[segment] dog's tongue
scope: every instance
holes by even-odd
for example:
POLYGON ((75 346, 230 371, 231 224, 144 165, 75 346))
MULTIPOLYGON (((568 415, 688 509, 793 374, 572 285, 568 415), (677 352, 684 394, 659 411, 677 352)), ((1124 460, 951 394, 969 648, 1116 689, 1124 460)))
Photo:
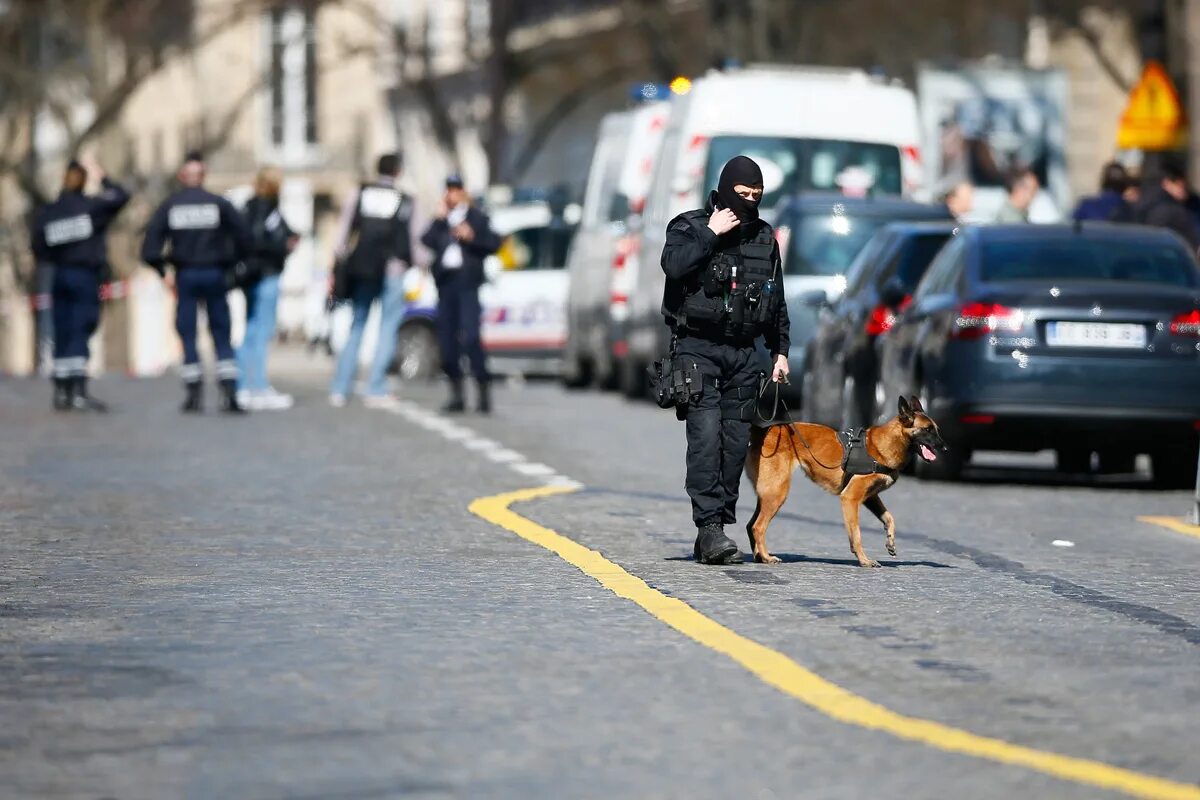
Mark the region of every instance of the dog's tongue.
POLYGON ((936 455, 933 450, 924 444, 920 444, 920 455, 926 460, 931 462, 936 460, 936 455))

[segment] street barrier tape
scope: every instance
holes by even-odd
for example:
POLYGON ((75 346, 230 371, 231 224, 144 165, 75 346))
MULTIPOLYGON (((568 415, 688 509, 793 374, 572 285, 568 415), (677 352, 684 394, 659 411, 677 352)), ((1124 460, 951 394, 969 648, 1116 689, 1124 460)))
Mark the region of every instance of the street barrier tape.
POLYGON ((1068 781, 1141 798, 1161 798, 1169 800, 1200 800, 1200 787, 1140 773, 1101 762, 1034 749, 962 730, 930 720, 907 716, 890 710, 829 681, 777 651, 742 636, 679 600, 661 593, 604 556, 511 510, 513 504, 572 492, 578 486, 546 486, 481 498, 471 503, 470 512, 552 552, 618 596, 630 600, 658 620, 704 646, 730 658, 765 683, 836 720, 949 752, 1020 767, 1068 781))

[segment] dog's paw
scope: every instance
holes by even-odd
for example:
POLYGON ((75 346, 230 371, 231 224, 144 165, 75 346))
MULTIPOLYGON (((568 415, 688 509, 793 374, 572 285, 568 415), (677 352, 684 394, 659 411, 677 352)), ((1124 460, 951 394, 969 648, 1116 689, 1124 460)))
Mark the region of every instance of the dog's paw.
POLYGON ((781 563, 781 559, 773 555, 767 553, 765 554, 755 554, 755 561, 759 563, 772 564, 777 564, 781 563))
POLYGON ((888 543, 886 547, 888 553, 893 557, 897 557, 897 551, 894 543, 888 543))
POLYGON ((868 558, 864 560, 860 560, 860 566, 866 568, 879 568, 881 565, 876 561, 872 559, 868 558))

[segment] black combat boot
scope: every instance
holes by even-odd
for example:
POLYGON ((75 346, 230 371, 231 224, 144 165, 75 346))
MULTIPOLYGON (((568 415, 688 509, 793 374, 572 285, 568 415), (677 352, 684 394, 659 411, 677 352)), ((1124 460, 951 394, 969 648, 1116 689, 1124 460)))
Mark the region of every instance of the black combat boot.
POLYGON ((104 413, 108 411, 108 405, 90 396, 87 386, 88 378, 84 376, 75 376, 70 379, 70 391, 72 407, 78 410, 104 413))
POLYGON ((202 412, 202 383, 199 381, 191 381, 184 384, 186 394, 184 403, 181 408, 181 412, 187 414, 197 414, 202 412))
POLYGON ((444 413, 461 413, 465 411, 465 406, 463 386, 462 378, 450 379, 450 388, 451 392, 450 397, 447 402, 443 405, 441 411, 444 413))
POLYGON ((694 548, 694 558, 698 563, 707 564, 736 564, 743 562, 743 556, 735 542, 725 535, 723 527, 720 523, 710 523, 700 526, 694 548))
POLYGON ((478 389, 477 408, 478 413, 483 414, 491 414, 492 408, 490 390, 490 382, 486 380, 480 380, 477 385, 478 389))
POLYGON ((234 414, 236 415, 245 414, 248 412, 238 403, 237 396, 237 388, 236 381, 232 379, 223 379, 219 382, 221 394, 221 411, 227 414, 234 414))
POLYGON ((53 408, 57 411, 66 411, 71 409, 73 404, 70 384, 68 378, 53 378, 54 385, 53 408))

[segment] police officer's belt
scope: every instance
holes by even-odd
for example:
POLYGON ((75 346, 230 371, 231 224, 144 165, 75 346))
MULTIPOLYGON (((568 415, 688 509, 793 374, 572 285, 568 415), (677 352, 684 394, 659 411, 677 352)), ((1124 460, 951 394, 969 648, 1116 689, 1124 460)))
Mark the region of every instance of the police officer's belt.
POLYGON ((860 428, 856 431, 852 430, 840 431, 837 435, 843 449, 843 458, 842 462, 843 478, 839 493, 844 491, 851 479, 857 475, 883 474, 894 479, 898 477, 899 471, 881 464, 872 457, 867 450, 864 438, 866 429, 860 428))

